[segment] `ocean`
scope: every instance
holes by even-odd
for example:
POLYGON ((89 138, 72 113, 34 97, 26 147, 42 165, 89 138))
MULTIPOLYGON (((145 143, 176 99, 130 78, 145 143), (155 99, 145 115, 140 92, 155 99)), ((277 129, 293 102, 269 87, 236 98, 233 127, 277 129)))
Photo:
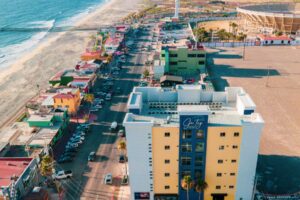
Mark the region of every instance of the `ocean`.
POLYGON ((53 30, 57 27, 71 26, 74 23, 98 7, 104 4, 107 0, 0 0, 0 69, 9 66, 14 59, 17 59, 24 53, 35 47, 38 43, 45 39, 49 34, 49 30, 53 30))

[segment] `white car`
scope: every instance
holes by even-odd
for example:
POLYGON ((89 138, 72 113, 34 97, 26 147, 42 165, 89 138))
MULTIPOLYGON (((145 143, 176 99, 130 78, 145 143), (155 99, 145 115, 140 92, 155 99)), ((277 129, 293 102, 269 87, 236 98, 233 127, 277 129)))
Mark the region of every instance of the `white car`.
POLYGON ((92 112, 98 112, 99 110, 99 109, 95 107, 91 107, 90 110, 92 112))
POLYGON ((111 127, 110 128, 111 130, 115 130, 116 129, 118 125, 116 121, 115 121, 111 123, 111 127))
POLYGON ((70 170, 62 170, 60 171, 59 171, 55 174, 52 175, 52 177, 54 180, 58 180, 67 178, 71 178, 73 175, 72 176, 72 171, 70 170))
POLYGON ((106 185, 111 184, 112 184, 112 180, 113 178, 111 173, 109 173, 105 175, 104 182, 106 185))
POLYGON ((86 138, 84 136, 78 135, 74 135, 69 139, 72 140, 83 140, 86 138))
POLYGON ((105 98, 105 100, 110 101, 111 99, 111 94, 107 94, 105 98))

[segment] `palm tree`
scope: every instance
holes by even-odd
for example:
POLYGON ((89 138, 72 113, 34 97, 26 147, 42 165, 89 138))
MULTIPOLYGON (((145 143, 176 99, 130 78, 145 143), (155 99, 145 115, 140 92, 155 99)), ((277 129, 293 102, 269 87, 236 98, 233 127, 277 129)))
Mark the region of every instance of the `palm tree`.
POLYGON ((199 194, 199 200, 201 199, 201 193, 203 192, 207 189, 208 185, 204 180, 200 179, 199 178, 196 182, 195 189, 199 194))
MULTIPOLYGON (((126 148, 126 142, 124 141, 120 141, 118 145, 118 149, 122 152, 120 153, 125 156, 125 160, 126 158, 126 156, 124 152, 125 152, 126 148)), ((125 173, 127 176, 127 172, 126 161, 126 159, 124 163, 125 165, 125 173)))
POLYGON ((193 186, 193 182, 190 175, 186 175, 186 177, 185 175, 181 181, 181 185, 183 189, 187 191, 187 200, 189 200, 189 191, 193 186))
POLYGON ((124 151, 126 150, 126 142, 124 141, 120 141, 118 145, 118 149, 123 152, 124 151))

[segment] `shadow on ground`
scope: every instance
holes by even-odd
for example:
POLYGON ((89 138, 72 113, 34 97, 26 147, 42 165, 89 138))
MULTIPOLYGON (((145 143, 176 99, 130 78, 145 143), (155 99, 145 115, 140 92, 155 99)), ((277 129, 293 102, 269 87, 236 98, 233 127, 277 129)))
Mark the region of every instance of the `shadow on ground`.
POLYGON ((292 194, 300 191, 300 172, 299 168, 300 164, 300 157, 279 156, 275 155, 259 155, 258 159, 257 170, 257 175, 259 176, 257 186, 258 191, 266 193, 275 194, 292 194))
POLYGON ((243 58, 239 55, 227 54, 219 54, 225 50, 220 50, 222 51, 211 53, 209 53, 207 57, 207 71, 216 90, 219 91, 224 91, 225 87, 229 86, 228 80, 227 82, 226 77, 247 78, 261 78, 269 76, 281 76, 280 72, 274 69, 264 68, 252 69, 254 68, 236 68, 230 65, 219 64, 215 64, 214 61, 215 58, 225 58, 232 59, 243 58))

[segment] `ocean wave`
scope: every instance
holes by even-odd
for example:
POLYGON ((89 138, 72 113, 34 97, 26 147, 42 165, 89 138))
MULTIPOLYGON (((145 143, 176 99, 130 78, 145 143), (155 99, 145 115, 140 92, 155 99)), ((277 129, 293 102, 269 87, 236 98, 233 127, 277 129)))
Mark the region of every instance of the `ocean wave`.
MULTIPOLYGON (((20 57, 20 56, 34 47, 42 40, 47 36, 48 32, 44 32, 40 32, 35 34, 28 39, 20 43, 11 45, 1 48, 0 49, 0 68, 4 68, 9 66, 15 60, 20 57)), ((41 28, 46 28, 49 30, 54 27, 55 21, 56 20, 50 20, 48 21, 36 21, 28 23, 29 27, 30 26, 41 28)))
POLYGON ((103 4, 108 2, 108 0, 105 0, 93 5, 85 9, 81 12, 75 14, 70 17, 60 20, 59 15, 54 17, 55 19, 44 21, 34 21, 23 24, 24 27, 29 28, 46 29, 46 31, 42 31, 35 34, 26 40, 19 43, 0 48, 0 68, 9 67, 15 60, 19 58, 25 53, 32 49, 44 39, 46 39, 48 34, 51 29, 58 27, 64 27, 71 26, 95 10, 103 5, 103 4))

